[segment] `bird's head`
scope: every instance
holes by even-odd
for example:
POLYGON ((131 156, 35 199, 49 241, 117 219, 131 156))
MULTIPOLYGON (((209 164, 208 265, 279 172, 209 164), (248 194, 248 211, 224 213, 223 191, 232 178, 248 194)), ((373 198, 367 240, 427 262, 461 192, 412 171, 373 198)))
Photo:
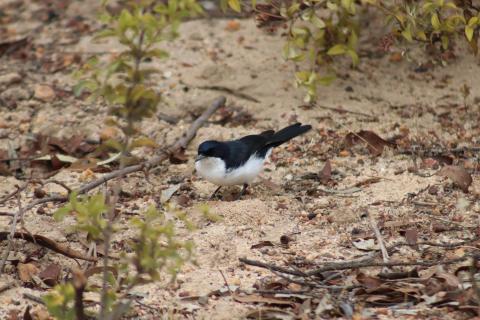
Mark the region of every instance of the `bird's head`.
POLYGON ((198 150, 198 154, 196 160, 197 161, 198 161, 204 158, 211 157, 223 159, 227 158, 226 157, 228 152, 228 148, 226 144, 222 142, 211 140, 203 142, 199 145, 198 150))

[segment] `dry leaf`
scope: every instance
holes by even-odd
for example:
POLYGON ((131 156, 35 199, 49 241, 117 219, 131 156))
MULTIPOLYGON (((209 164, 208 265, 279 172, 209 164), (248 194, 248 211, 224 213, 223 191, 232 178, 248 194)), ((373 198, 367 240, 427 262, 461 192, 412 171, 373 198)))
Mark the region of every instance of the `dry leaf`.
POLYGON ((233 297, 235 301, 243 303, 261 303, 275 305, 281 305, 295 307, 295 303, 291 301, 285 299, 281 299, 270 297, 266 297, 259 295, 252 294, 250 295, 242 295, 234 294, 233 297))
POLYGON ((329 180, 330 182, 331 178, 332 170, 330 161, 327 159, 323 168, 320 173, 319 178, 321 182, 321 183, 326 184, 329 180))
POLYGON ((381 286, 384 282, 378 278, 369 276, 364 273, 359 273, 356 278, 358 282, 365 286, 368 289, 375 289, 381 286))
POLYGON ((178 149, 170 153, 169 157, 170 163, 175 164, 180 164, 188 162, 189 157, 185 154, 185 150, 182 148, 180 149, 178 149))
POLYGON ((236 31, 240 29, 240 25, 239 21, 235 20, 231 20, 229 21, 228 21, 226 26, 225 29, 225 30, 230 31, 236 31))
POLYGON ((379 248, 379 246, 375 244, 375 240, 373 239, 363 240, 365 239, 358 239, 352 242, 355 247, 360 250, 367 251, 378 250, 379 248))
POLYGON ((163 203, 167 202, 179 188, 180 188, 181 184, 175 184, 177 185, 173 185, 166 189, 161 192, 160 202, 163 203))
POLYGON ((59 277, 60 279, 61 268, 59 265, 55 264, 49 264, 44 270, 39 273, 39 278, 47 285, 51 287, 55 286, 58 282, 59 277))
POLYGON ((448 177, 451 181, 452 180, 454 184, 460 187, 464 192, 468 192, 469 187, 473 181, 471 176, 469 172, 465 168, 458 166, 446 166, 437 172, 436 174, 444 177, 448 177))
POLYGON ((251 246, 251 249, 258 249, 264 247, 272 247, 275 245, 270 241, 262 241, 258 243, 251 246))
POLYGON ((414 229, 407 229, 405 232, 405 237, 408 244, 414 246, 417 244, 418 238, 418 231, 414 229))
POLYGON ((396 144, 385 140, 372 131, 362 130, 356 133, 351 133, 353 132, 348 133, 344 140, 344 143, 347 148, 350 148, 359 143, 366 143, 369 151, 372 155, 377 156, 381 155, 383 151, 385 146, 396 147, 396 144))
POLYGON ((24 282, 29 282, 32 280, 33 276, 37 275, 39 272, 39 270, 34 264, 30 263, 25 264, 21 263, 19 263, 17 267, 18 274, 21 281, 24 282))

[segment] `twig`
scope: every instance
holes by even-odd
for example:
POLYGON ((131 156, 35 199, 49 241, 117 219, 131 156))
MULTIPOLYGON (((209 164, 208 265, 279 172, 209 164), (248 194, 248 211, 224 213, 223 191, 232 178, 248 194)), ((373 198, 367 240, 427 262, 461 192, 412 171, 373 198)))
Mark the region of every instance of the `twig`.
POLYGON ((218 269, 224 281, 224 283, 228 290, 231 296, 233 296, 233 292, 232 292, 225 276, 223 273, 220 269, 218 269))
POLYGON ((293 271, 289 269, 283 268, 278 266, 244 258, 239 258, 239 261, 246 264, 263 268, 287 274, 306 277, 315 276, 327 271, 333 271, 373 267, 383 267, 406 266, 423 266, 428 267, 438 265, 445 265, 457 263, 464 261, 470 257, 470 255, 465 255, 461 257, 453 259, 441 260, 419 261, 413 262, 395 261, 383 262, 373 261, 372 258, 354 261, 336 262, 330 262, 324 263, 323 267, 318 268, 310 271, 304 272, 293 271))
MULTIPOLYGON (((381 234, 375 221, 371 218, 370 221, 371 226, 374 231, 376 237, 380 247, 382 255, 383 261, 384 263, 388 263, 389 259, 389 255, 384 243, 383 238, 381 234)), ((385 272, 389 270, 383 270, 385 272)))
MULTIPOLYGON (((198 130, 216 110, 225 105, 226 98, 222 96, 215 100, 209 108, 198 118, 193 122, 187 131, 182 137, 178 139, 176 143, 161 154, 143 163, 126 167, 122 169, 111 172, 98 179, 83 185, 77 190, 78 194, 82 194, 86 193, 110 180, 128 175, 129 174, 135 172, 147 170, 158 165, 169 158, 169 154, 182 149, 185 149, 188 144, 195 136, 198 130)), ((64 202, 68 200, 67 196, 57 195, 35 200, 26 206, 24 210, 27 211, 41 204, 51 202, 64 202)))
POLYGON ((0 263, 0 273, 1 275, 4 271, 5 265, 11 250, 16 229, 17 221, 19 216, 22 217, 24 212, 21 204, 20 193, 17 193, 17 200, 18 210, 13 217, 13 219, 9 234, 7 235, 8 243, 3 257, 1 262, 0 263))
POLYGON ((4 292, 4 291, 8 290, 13 287, 15 286, 15 282, 12 282, 8 283, 0 287, 0 293, 4 292))
POLYGON ((87 282, 87 278, 84 273, 80 270, 74 270, 73 272, 73 276, 72 283, 75 290, 75 311, 76 319, 78 320, 82 320, 86 319, 85 313, 84 310, 83 295, 87 282))
POLYGON ((244 99, 252 102, 259 103, 260 103, 260 101, 253 97, 249 95, 230 88, 223 86, 214 85, 212 86, 193 86, 196 88, 206 90, 211 90, 224 92, 232 95, 236 97, 244 99))
MULTIPOLYGON (((78 259, 92 262, 96 262, 98 260, 93 257, 89 257, 75 250, 65 246, 53 240, 43 236, 39 235, 33 235, 28 233, 20 232, 14 232, 13 238, 17 239, 21 239, 47 248, 51 250, 66 256, 74 259, 78 259)), ((8 239, 10 234, 7 232, 0 232, 0 242, 8 239)))
POLYGON ((43 185, 50 184, 48 183, 56 184, 64 188, 68 193, 72 192, 72 189, 69 187, 64 183, 60 181, 52 179, 53 180, 49 180, 43 183, 43 185))
POLYGON ((15 214, 8 212, 6 212, 0 211, 0 216, 8 216, 13 217, 15 214))
POLYGON ((469 258, 469 255, 465 255, 458 258, 453 259, 439 260, 432 260, 411 262, 399 261, 379 262, 375 261, 353 262, 350 261, 334 263, 325 263, 324 266, 311 271, 307 272, 307 275, 311 276, 320 274, 327 271, 342 270, 363 268, 372 267, 384 267, 407 266, 420 266, 429 267, 437 265, 445 265, 458 263, 464 261, 469 258))
POLYGON ((0 204, 3 204, 11 198, 20 192, 21 192, 26 189, 27 185, 28 187, 29 182, 27 182, 21 187, 20 188, 17 184, 15 187, 16 187, 16 190, 7 195, 3 198, 0 200, 0 204))
POLYGON ((28 293, 23 293, 23 297, 26 299, 28 299, 35 302, 40 304, 45 305, 45 303, 42 298, 36 296, 28 293))
POLYGON ((273 271, 277 271, 282 273, 305 277, 308 275, 303 272, 289 269, 266 263, 259 261, 252 260, 245 258, 239 258, 239 261, 248 265, 264 268, 273 271))
POLYGON ((453 249, 461 247, 466 245, 467 244, 480 240, 479 236, 474 238, 455 243, 439 243, 424 241, 426 242, 418 242, 414 244, 411 244, 404 242, 397 243, 387 248, 387 251, 390 252, 394 249, 398 247, 405 246, 419 246, 424 245, 431 246, 440 247, 448 249, 453 249))
POLYGON ((317 190, 330 194, 334 194, 340 196, 345 196, 349 195, 353 193, 361 192, 363 190, 357 187, 339 190, 322 188, 323 187, 317 187, 317 190))
POLYGON ((343 113, 348 113, 356 115, 363 116, 369 118, 374 121, 378 121, 378 117, 373 115, 368 114, 356 111, 349 110, 341 108, 330 107, 321 105, 314 104, 314 106, 319 108, 329 110, 338 112, 343 113))

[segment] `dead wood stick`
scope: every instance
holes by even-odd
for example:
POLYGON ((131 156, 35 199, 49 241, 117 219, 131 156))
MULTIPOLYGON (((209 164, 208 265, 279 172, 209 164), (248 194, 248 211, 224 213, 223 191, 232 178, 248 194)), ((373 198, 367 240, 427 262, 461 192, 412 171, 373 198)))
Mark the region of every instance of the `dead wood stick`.
POLYGON ((14 287, 15 286, 15 282, 11 282, 9 283, 8 283, 0 287, 0 293, 5 292, 3 291, 9 290, 9 289, 14 287))
POLYGON ((220 91, 223 92, 230 94, 238 98, 244 99, 255 103, 260 103, 260 101, 253 97, 247 94, 243 93, 238 90, 234 90, 234 89, 223 86, 214 85, 212 86, 197 86, 196 88, 204 90, 220 91))
POLYGON ((35 302, 40 304, 45 305, 45 303, 41 297, 38 297, 34 295, 28 293, 24 293, 23 296, 26 299, 28 299, 35 302))
POLYGON ((252 260, 245 258, 239 258, 239 261, 248 265, 254 266, 271 270, 271 271, 275 271, 287 274, 289 274, 297 276, 307 276, 306 274, 300 271, 285 268, 271 264, 266 263, 259 261, 252 260))
POLYGON ((372 267, 383 267, 406 266, 423 266, 428 267, 438 265, 445 265, 457 263, 467 260, 471 255, 465 255, 456 259, 421 261, 414 262, 396 261, 383 262, 373 261, 371 259, 365 260, 338 262, 328 262, 319 268, 305 272, 294 271, 289 269, 258 261, 243 258, 239 258, 239 261, 246 264, 263 268, 282 273, 305 277, 317 276, 326 271, 333 271, 353 269, 372 267))
MULTIPOLYGON (((389 255, 384 243, 383 238, 378 227, 376 222, 371 217, 370 222, 371 226, 374 232, 380 247, 382 255, 383 261, 385 263, 387 263, 389 260, 389 255)), ((383 270, 384 272, 387 270, 383 270)))
POLYGON ((348 113, 356 115, 363 116, 369 118, 374 121, 378 121, 378 117, 376 116, 361 112, 349 110, 341 108, 330 107, 321 105, 314 104, 314 106, 319 108, 328 110, 335 111, 341 113, 348 113))
POLYGON ((353 262, 349 261, 333 263, 325 263, 324 266, 307 272, 306 274, 309 276, 317 275, 327 271, 331 271, 353 269, 372 267, 384 267, 407 266, 420 266, 429 267, 437 265, 445 265, 458 263, 467 260, 471 255, 465 255, 456 259, 436 260, 418 261, 414 262, 398 261, 381 262, 375 261, 363 261, 353 262))
POLYGON ((1 275, 4 271, 5 265, 13 245, 13 241, 16 230, 17 221, 23 217, 24 209, 22 208, 21 201, 20 193, 17 193, 18 211, 14 214, 12 224, 10 230, 10 232, 5 232, 6 236, 7 241, 8 239, 7 247, 0 263, 0 273, 1 275))
MULTIPOLYGON (((179 138, 175 144, 165 150, 159 155, 151 159, 140 164, 129 166, 109 173, 96 180, 83 185, 77 190, 78 194, 84 194, 110 180, 124 176, 134 172, 147 170, 158 165, 167 159, 171 153, 186 148, 188 144, 195 136, 198 130, 216 110, 225 105, 226 98, 220 95, 202 115, 193 122, 185 134, 180 138, 179 138)), ((68 200, 67 196, 56 195, 54 196, 38 199, 30 203, 25 208, 25 212, 40 204, 51 202, 64 202, 68 200)))
MULTIPOLYGON (((21 232, 15 232, 12 238, 21 239, 45 247, 51 250, 71 258, 94 262, 98 260, 93 257, 89 257, 77 251, 55 241, 46 237, 39 235, 35 235, 27 233, 21 232)), ((0 241, 8 240, 9 232, 0 232, 0 241)))

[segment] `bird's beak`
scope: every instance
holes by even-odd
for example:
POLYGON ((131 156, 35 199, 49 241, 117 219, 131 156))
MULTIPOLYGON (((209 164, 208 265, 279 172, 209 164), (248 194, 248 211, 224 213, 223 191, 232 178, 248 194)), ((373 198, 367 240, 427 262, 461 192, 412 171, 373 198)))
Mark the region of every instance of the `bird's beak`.
POLYGON ((205 156, 200 154, 198 155, 197 156, 195 160, 195 162, 202 160, 204 157, 205 159, 205 156))

